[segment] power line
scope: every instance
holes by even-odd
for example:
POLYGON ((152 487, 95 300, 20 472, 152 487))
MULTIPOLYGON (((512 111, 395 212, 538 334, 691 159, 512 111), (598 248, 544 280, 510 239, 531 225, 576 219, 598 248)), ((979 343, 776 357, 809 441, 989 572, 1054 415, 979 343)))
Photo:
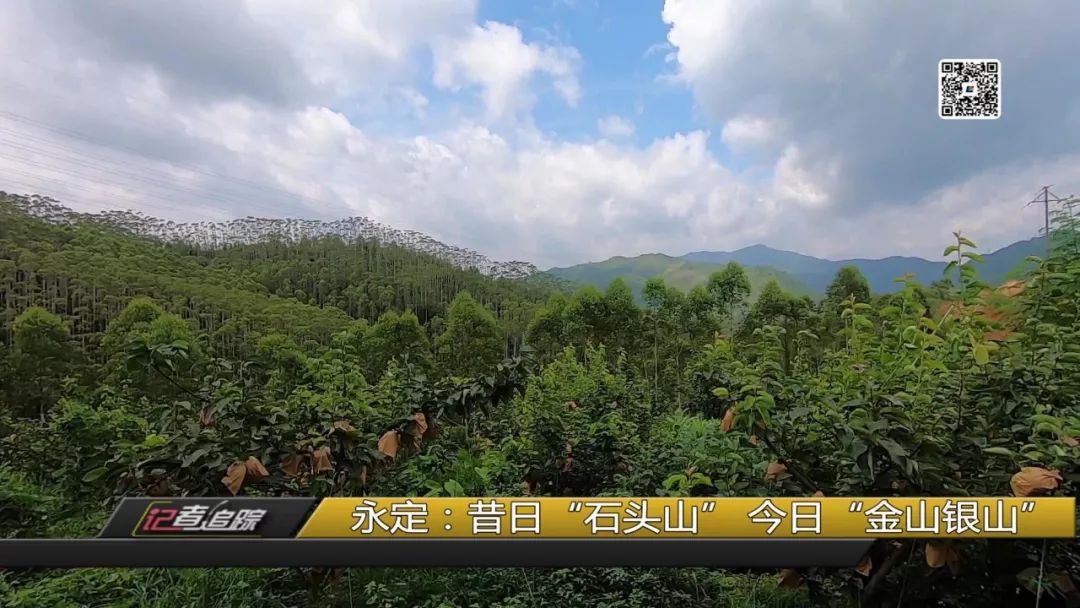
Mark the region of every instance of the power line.
POLYGON ((245 205, 250 204, 253 196, 216 189, 214 194, 208 194, 197 187, 176 182, 177 176, 147 167, 135 171, 113 165, 108 162, 97 162, 72 154, 62 154, 52 150, 19 144, 3 137, 3 130, 0 128, 0 143, 6 144, 0 150, 0 158, 11 160, 21 165, 54 171, 61 170, 62 166, 75 175, 88 179, 98 179, 97 174, 93 177, 80 173, 71 167, 80 167, 91 170, 105 176, 112 176, 147 187, 154 187, 227 203, 245 205), (54 165, 44 165, 36 157, 43 157, 59 162, 54 165), (26 153, 13 155, 12 150, 26 153))
MULTIPOLYGON (((212 170, 187 162, 171 160, 157 160, 150 158, 143 152, 135 148, 118 143, 111 147, 107 147, 85 133, 65 128, 53 127, 27 116, 6 110, 0 109, 0 118, 26 126, 42 130, 63 138, 81 141, 106 150, 113 148, 125 151, 142 160, 153 162, 161 162, 199 174, 270 193, 279 197, 286 197, 309 207, 320 207, 335 206, 341 203, 314 198, 270 185, 212 170)), ((18 133, 17 137, 34 137, 8 130, 9 134, 18 133)), ((251 200, 239 201, 247 205, 251 200)), ((39 142, 47 141, 40 138, 34 139, 39 142)), ((317 157, 318 155, 305 154, 306 156, 317 157)))
MULTIPOLYGON (((8 184, 25 189, 25 194, 51 195, 55 199, 81 199, 79 190, 71 179, 59 179, 13 169, 6 169, 5 172, 11 172, 20 175, 25 179, 12 178, 5 175, 0 190, 6 189, 8 184)), ((166 217, 174 214, 179 205, 177 201, 158 198, 139 192, 138 197, 138 207, 146 208, 166 217)), ((105 185, 130 190, 129 186, 103 180, 78 177, 76 178, 95 186, 105 185)), ((193 201, 192 206, 198 205, 193 201)))
POLYGON ((1025 207, 1034 204, 1042 204, 1044 208, 1044 227, 1042 233, 1046 238, 1046 245, 1048 252, 1050 248, 1050 207, 1051 203, 1058 203, 1064 200, 1052 193, 1049 189, 1053 185, 1048 185, 1041 188, 1033 200, 1027 203, 1025 207))

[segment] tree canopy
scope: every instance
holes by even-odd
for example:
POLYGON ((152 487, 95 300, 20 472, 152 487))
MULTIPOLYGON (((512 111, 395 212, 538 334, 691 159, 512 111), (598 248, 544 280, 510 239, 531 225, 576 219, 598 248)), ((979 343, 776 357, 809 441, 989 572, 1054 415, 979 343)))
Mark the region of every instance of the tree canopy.
MULTIPOLYGON (((1080 439, 1080 218, 1065 213, 1055 219, 1052 250, 1023 276, 994 290, 980 282, 974 243, 958 234, 945 253, 956 258, 949 280, 925 288, 907 276, 896 294, 873 295, 856 269, 842 269, 821 302, 787 293, 774 281, 752 302, 744 271, 733 263, 688 292, 650 278, 640 306, 624 281, 574 290, 543 281, 489 276, 398 245, 337 238, 272 239, 249 243, 165 242, 107 222, 58 213, 46 203, 0 197, 0 536, 93 536, 122 496, 484 496, 1024 496, 1023 476, 1037 472, 1049 494, 1075 495, 1080 439)), ((439 570, 422 573, 397 569, 350 570, 340 577, 308 570, 105 570, 0 572, 0 603, 13 606, 122 605, 188 606, 213 597, 222 605, 527 606, 540 604, 632 608, 661 605, 786 605, 886 606, 899 596, 914 605, 997 605, 1004 597, 1031 604, 1039 597, 1075 603, 1080 561, 1072 541, 1003 540, 994 542, 876 541, 859 569, 737 573, 708 569, 439 570)))

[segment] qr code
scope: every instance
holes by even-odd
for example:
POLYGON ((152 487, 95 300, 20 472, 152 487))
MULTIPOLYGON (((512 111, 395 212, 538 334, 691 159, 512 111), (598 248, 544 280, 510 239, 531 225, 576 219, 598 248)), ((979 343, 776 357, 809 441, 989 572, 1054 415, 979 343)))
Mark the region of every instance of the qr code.
POLYGON ((944 59, 939 64, 938 76, 939 86, 939 116, 944 119, 998 119, 1001 114, 1001 70, 1000 61, 993 59, 944 59))

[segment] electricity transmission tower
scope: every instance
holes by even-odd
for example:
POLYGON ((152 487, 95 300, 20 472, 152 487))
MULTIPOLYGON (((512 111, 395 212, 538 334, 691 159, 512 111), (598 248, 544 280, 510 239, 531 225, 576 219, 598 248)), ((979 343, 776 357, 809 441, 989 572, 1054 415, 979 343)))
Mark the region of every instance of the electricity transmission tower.
POLYGON ((1028 202, 1026 206, 1034 204, 1042 204, 1044 208, 1044 226, 1042 234, 1047 237, 1047 247, 1050 247, 1049 239, 1050 231, 1050 207, 1051 203, 1059 203, 1065 200, 1052 193, 1049 189, 1051 185, 1041 187, 1039 192, 1032 201, 1028 202))

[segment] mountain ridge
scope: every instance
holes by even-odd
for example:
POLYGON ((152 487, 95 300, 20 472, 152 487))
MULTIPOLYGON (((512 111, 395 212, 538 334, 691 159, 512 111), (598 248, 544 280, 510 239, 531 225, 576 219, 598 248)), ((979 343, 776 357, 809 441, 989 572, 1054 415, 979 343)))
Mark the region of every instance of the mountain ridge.
MULTIPOLYGON (((548 269, 548 273, 560 278, 598 284, 620 275, 612 274, 613 266, 624 267, 631 278, 661 276, 685 263, 693 264, 700 283, 705 281, 708 274, 733 261, 759 272, 768 269, 789 282, 786 290, 821 296, 840 268, 850 265, 856 266, 866 276, 872 291, 881 293, 895 290, 897 278, 911 272, 924 286, 943 278, 947 262, 929 260, 915 256, 890 256, 882 258, 852 258, 836 260, 820 258, 797 252, 777 249, 759 243, 731 251, 693 251, 681 256, 653 253, 636 256, 615 256, 602 261, 548 269), (662 261, 667 267, 659 267, 662 261)), ((979 268, 983 280, 994 284, 1002 282, 1021 267, 1028 256, 1041 254, 1045 249, 1045 238, 1041 236, 1015 242, 986 254, 979 268)))
POLYGON ((444 243, 422 232, 395 228, 363 216, 356 216, 329 221, 288 218, 262 218, 251 216, 224 221, 177 222, 153 217, 132 210, 108 210, 96 213, 81 213, 73 211, 54 199, 42 196, 24 196, 0 191, 0 197, 5 197, 29 214, 54 222, 94 221, 141 236, 167 242, 180 242, 197 246, 215 248, 228 245, 251 244, 278 238, 295 241, 311 238, 336 237, 348 242, 371 239, 383 244, 393 244, 438 257, 464 269, 474 269, 487 276, 521 279, 537 274, 539 270, 533 263, 519 261, 496 261, 473 250, 444 243))
MULTIPOLYGON (((602 289, 615 278, 623 278, 640 299, 645 282, 652 277, 662 278, 667 284, 687 291, 696 285, 704 283, 711 273, 719 269, 718 265, 693 261, 659 253, 652 253, 632 257, 616 256, 599 263, 589 263, 546 270, 548 274, 560 279, 580 284, 592 284, 602 289)), ((751 284, 750 298, 754 299, 769 280, 776 280, 785 290, 798 295, 813 295, 811 290, 796 278, 785 272, 769 267, 746 265, 745 269, 751 284)))

